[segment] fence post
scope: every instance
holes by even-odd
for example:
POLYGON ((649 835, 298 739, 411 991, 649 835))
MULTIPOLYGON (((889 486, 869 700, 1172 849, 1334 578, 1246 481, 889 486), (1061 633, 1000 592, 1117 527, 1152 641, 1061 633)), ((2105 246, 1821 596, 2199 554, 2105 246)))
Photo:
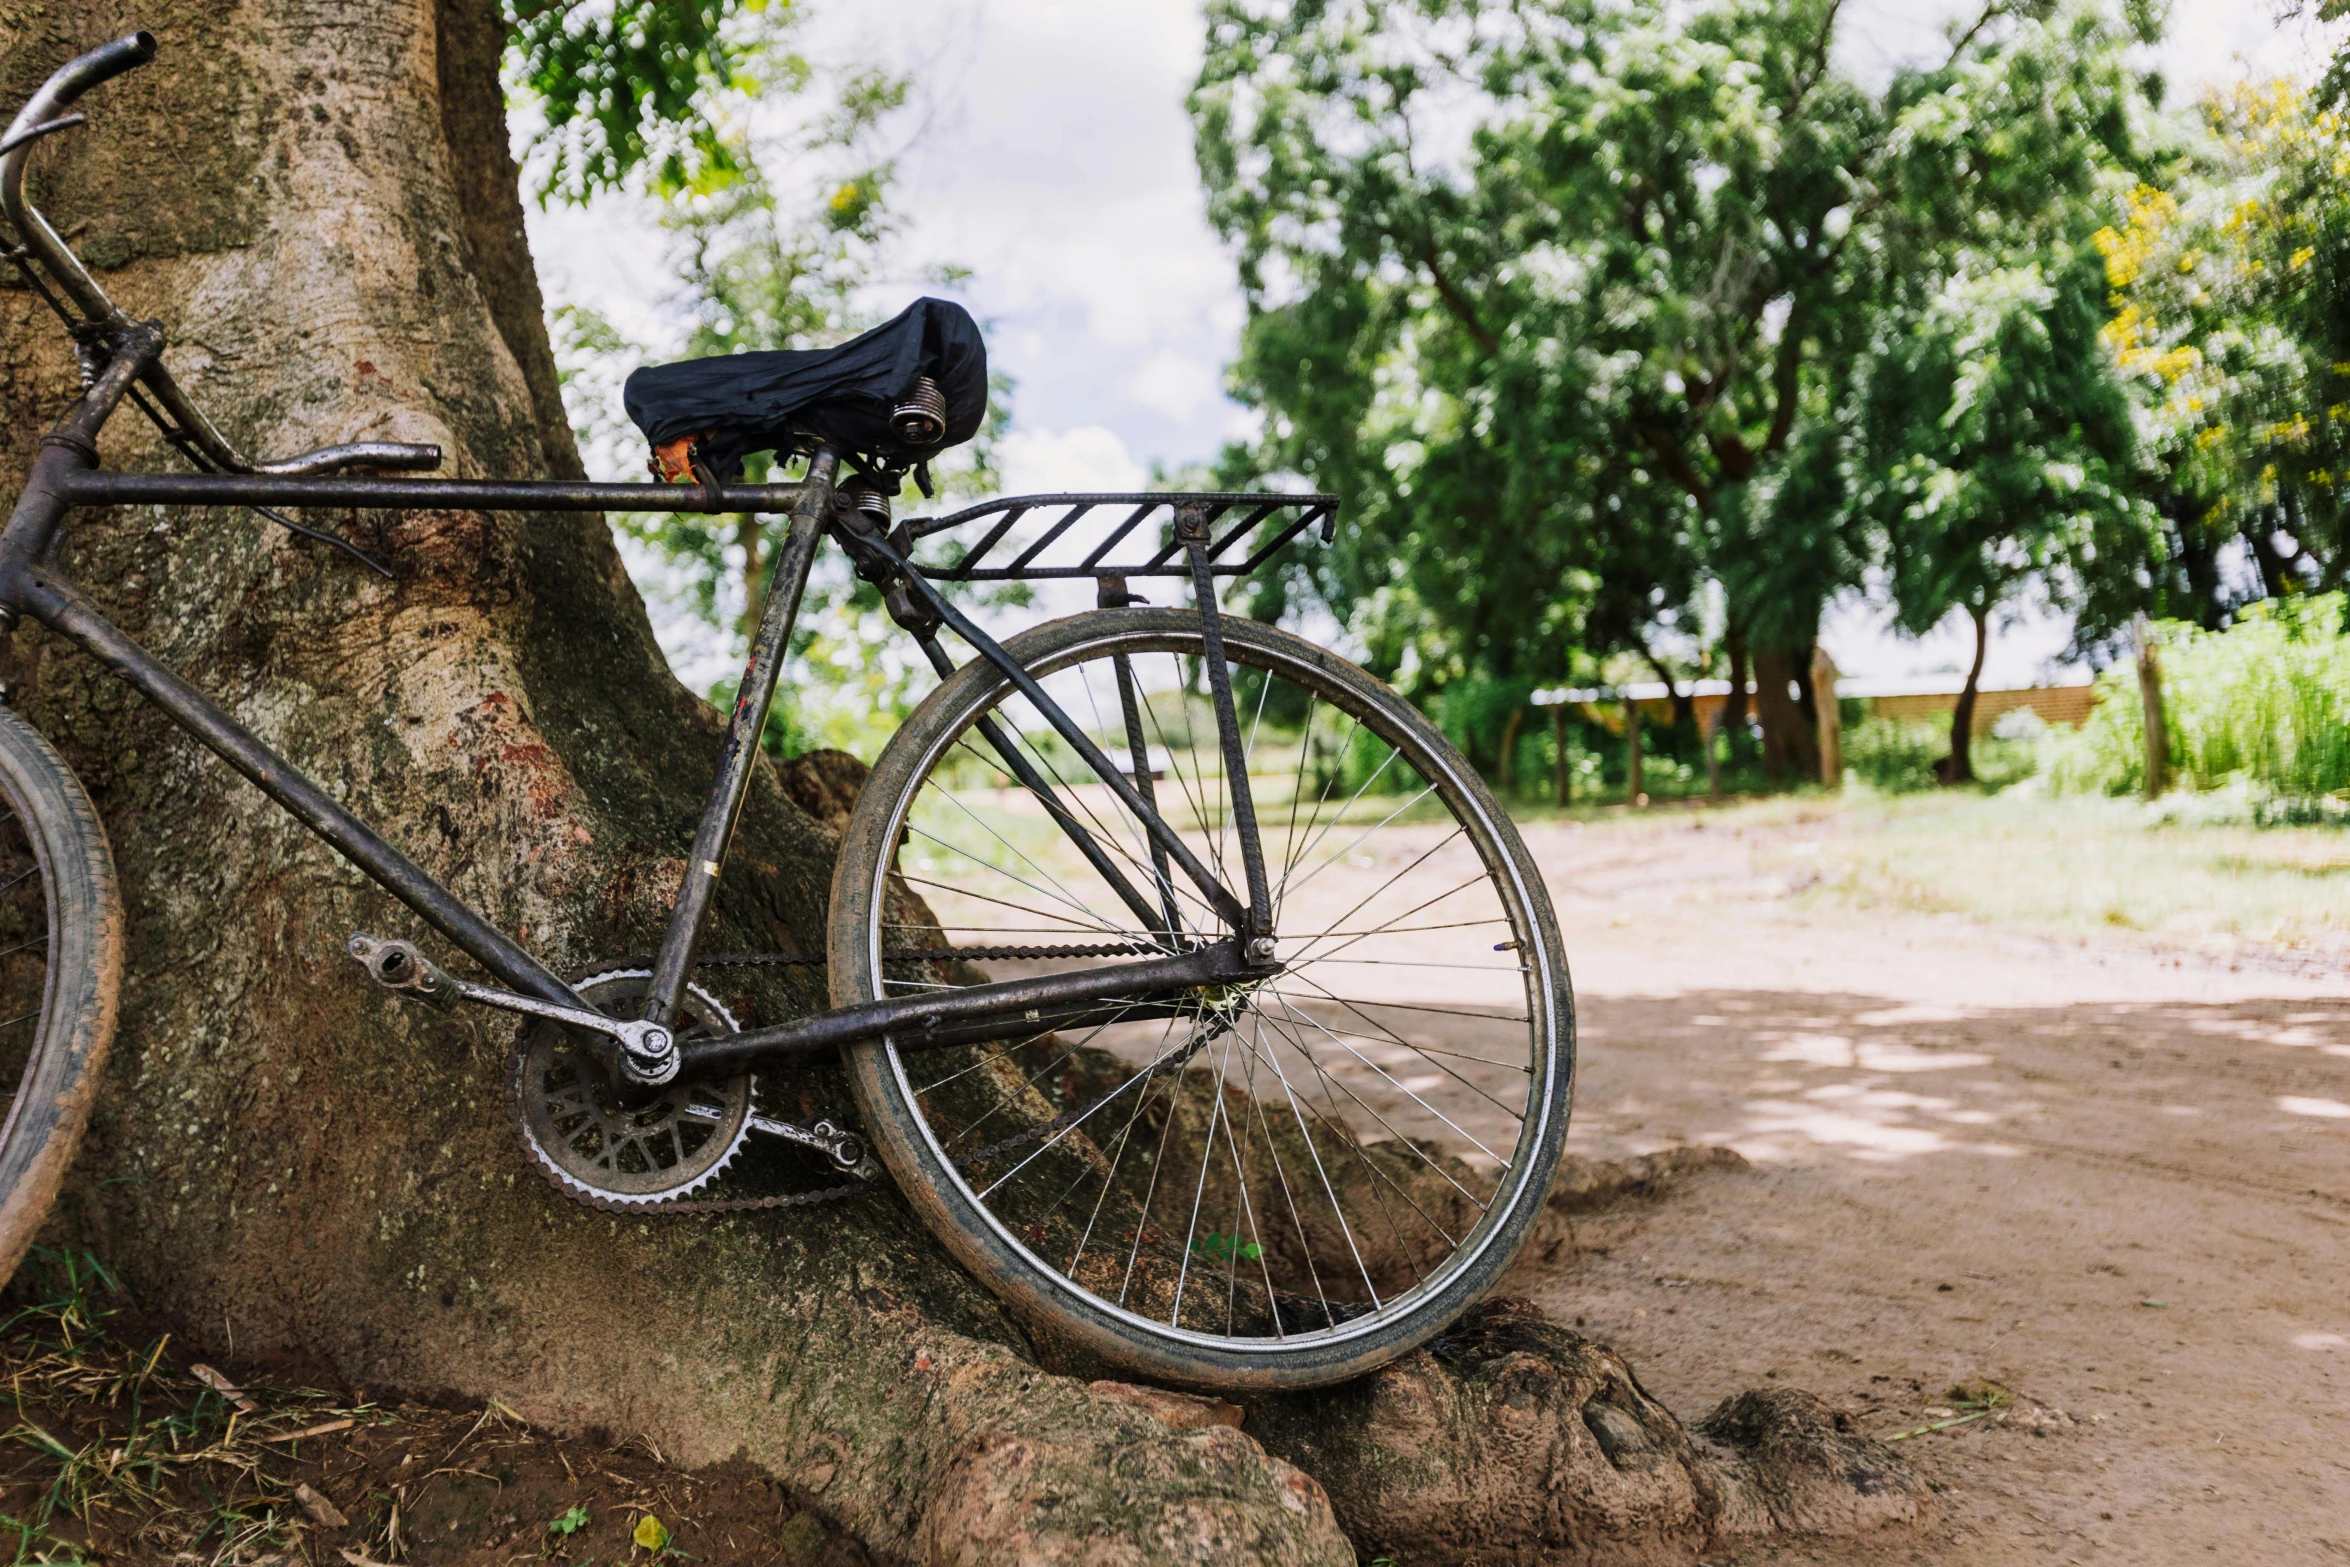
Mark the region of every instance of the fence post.
POLYGON ((1624 699, 1626 723, 1628 772, 1627 787, 1627 802, 1636 807, 1646 804, 1643 782, 1643 757, 1641 723, 1638 705, 1627 693, 1624 699))
POLYGON ((1841 717, 1836 690, 1839 672, 1824 647, 1814 644, 1810 668, 1815 706, 1821 784, 1831 792, 1840 789, 1842 780, 1841 717))
POLYGON ((1571 769, 1567 746, 1566 705, 1563 700, 1551 706, 1551 716, 1554 739, 1556 802, 1561 808, 1572 804, 1571 769))
POLYGON ((2159 798, 2167 786, 2169 770, 2169 746, 2161 690, 2161 673, 2150 620, 2141 612, 2133 620, 2138 678, 2142 702, 2145 756, 2144 795, 2150 800, 2159 798))
POLYGON ((1722 798, 1718 745, 1722 728, 1722 721, 1728 706, 1726 702, 1714 708, 1701 723, 1701 730, 1707 779, 1709 803, 1719 803, 1722 798))

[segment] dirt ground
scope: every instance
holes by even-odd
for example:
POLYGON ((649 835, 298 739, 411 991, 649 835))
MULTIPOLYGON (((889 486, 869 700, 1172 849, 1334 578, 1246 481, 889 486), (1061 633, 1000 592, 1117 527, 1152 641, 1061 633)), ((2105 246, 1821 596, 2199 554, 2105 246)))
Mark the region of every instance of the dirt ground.
POLYGON ((1646 1387, 1690 1419, 1737 1389, 1780 1378, 1849 1407, 1879 1436, 1953 1417, 1952 1386, 1989 1379, 2042 1418, 1974 1421, 1902 1444, 1944 1491, 1941 1521, 1922 1533, 1853 1547, 1766 1549, 1737 1561, 2295 1564, 2350 1561, 2350 979, 2298 963, 2202 957, 2127 938, 2033 939, 1962 920, 1816 902, 1785 869, 1837 824, 1662 811, 1638 823, 1533 825, 1525 833, 1557 899, 1581 1007, 1582 1058, 1571 1149, 1607 1158, 1683 1143, 1727 1144, 1752 1160, 1752 1171, 1707 1176, 1640 1213, 1586 1224, 1572 1259, 1515 1278, 1558 1320, 1577 1322, 1631 1356, 1646 1387))

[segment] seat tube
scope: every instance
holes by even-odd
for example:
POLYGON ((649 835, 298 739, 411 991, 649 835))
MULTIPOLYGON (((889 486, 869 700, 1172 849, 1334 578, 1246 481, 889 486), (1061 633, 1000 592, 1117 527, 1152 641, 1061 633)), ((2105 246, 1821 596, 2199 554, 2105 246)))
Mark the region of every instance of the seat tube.
POLYGON ((666 1023, 674 1016, 714 896, 755 763, 775 687, 831 501, 839 461, 831 450, 822 450, 811 460, 806 480, 793 506, 787 537, 777 557, 765 611, 741 679, 713 781, 654 969, 644 1011, 645 1020, 666 1023))

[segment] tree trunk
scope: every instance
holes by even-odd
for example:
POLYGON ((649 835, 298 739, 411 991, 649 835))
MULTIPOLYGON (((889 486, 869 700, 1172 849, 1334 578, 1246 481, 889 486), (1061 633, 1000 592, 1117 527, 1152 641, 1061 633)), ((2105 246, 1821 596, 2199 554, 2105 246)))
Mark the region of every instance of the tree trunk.
MULTIPOLYGON (((1436 1399, 1437 1425, 1411 1432, 1347 1425, 1350 1391, 1253 1403, 1249 1430, 1185 1430, 1086 1380, 958 1269, 892 1191, 793 1213, 625 1220, 570 1205, 517 1155, 505 1088, 514 1029, 489 1017, 414 1010, 365 983, 340 950, 354 928, 431 939, 408 914, 75 652, 28 629, 0 657, 10 701, 65 750, 92 789, 116 847, 131 934, 124 1014, 98 1110, 52 1234, 95 1250, 188 1345, 227 1364, 287 1356, 364 1386, 494 1396, 548 1426, 644 1434, 688 1465, 746 1456, 892 1562, 1348 1562, 1375 1474, 1398 1486, 1400 1443, 1479 1445, 1486 1427, 1530 1430, 1506 1367, 1540 1362, 1558 1389, 1539 1410, 1569 1500, 1528 1524, 1531 1551, 1593 1540, 1676 1560, 1739 1531, 1817 1526, 1744 1477, 1794 1474, 1785 1452, 1866 1475, 1838 1492, 1907 1498, 1793 1405, 1699 1441, 1636 1391, 1604 1350, 1549 1325, 1503 1317, 1460 1336, 1483 1360, 1413 1356, 1399 1370, 1436 1399), (1656 1466, 1593 1443, 1600 1403, 1629 1415, 1694 1502, 1658 1512, 1610 1480, 1656 1466)), ((492 111, 499 30, 488 1, 147 0, 135 17, 161 39, 158 61, 86 100, 93 128, 45 153, 38 193, 132 315, 165 323, 175 364, 233 439, 271 455, 362 437, 440 441, 457 475, 575 472, 518 217, 504 122, 492 111)), ((653 949, 707 783, 721 720, 669 675, 606 527, 590 518, 422 512, 307 517, 354 534, 397 569, 387 583, 244 512, 151 510, 78 516, 63 561, 119 622, 559 970, 653 949)), ((820 950, 834 838, 758 770, 709 938, 719 948, 820 950)), ((78 391, 71 357, 35 298, 8 287, 0 472, 20 481, 38 432, 78 391)), ((0 54, 12 93, 133 22, 112 0, 0 0, 0 54)), ((776 1022, 824 1004, 819 970, 714 970, 738 1016, 776 1022)), ((788 1113, 848 1112, 844 1077, 826 1065, 763 1086, 788 1113)), ((102 443, 110 466, 178 467, 159 440, 122 418, 102 443)))
POLYGON ((2169 746, 2158 653, 2150 620, 2142 613, 2135 617, 2133 628, 2142 710, 2143 758, 2142 792, 2148 800, 2159 799, 2169 784, 2169 746))
POLYGON ((1717 730, 1734 737, 1745 731, 1749 717, 1749 656, 1743 632, 1733 620, 1726 629, 1724 646, 1728 667, 1729 688, 1717 730))
POLYGON ((1987 608, 1967 607, 1976 633, 1976 646, 1966 679, 1953 710, 1949 756, 1936 768, 1940 781, 1949 786, 1976 781, 1971 762, 1971 743, 1979 682, 1987 651, 1987 608))
POLYGON ((1762 760, 1766 775, 1775 781, 1785 778, 1805 779, 1817 776, 1818 758, 1814 727, 1795 692, 1796 672, 1808 663, 1809 648, 1789 649, 1772 647, 1753 649, 1755 705, 1762 731, 1762 760))
POLYGON ((1644 644, 1640 650, 1643 658, 1665 686, 1671 706, 1671 723, 1676 729, 1694 721, 1694 697, 1692 692, 1684 690, 1668 669, 1644 644))
POLYGON ((1501 739, 1498 763, 1498 777, 1500 792, 1505 800, 1514 790, 1516 749, 1524 717, 1524 706, 1514 706, 1509 712, 1501 739))

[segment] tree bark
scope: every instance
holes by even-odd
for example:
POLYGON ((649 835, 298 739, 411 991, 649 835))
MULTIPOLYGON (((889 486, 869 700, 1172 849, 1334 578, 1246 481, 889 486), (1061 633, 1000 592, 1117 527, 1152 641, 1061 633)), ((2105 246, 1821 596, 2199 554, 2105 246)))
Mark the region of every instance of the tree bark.
POLYGON ((1937 768, 1938 777, 1946 786, 1976 781, 1971 762, 1971 744, 1979 683, 1987 652, 1987 608, 1969 605, 1967 610, 1975 630, 1975 649, 1966 679, 1953 710, 1949 754, 1937 768))
POLYGON ((1642 656, 1664 685, 1670 702, 1671 724, 1677 729, 1694 721, 1694 697, 1692 691, 1684 689, 1664 664, 1644 644, 1640 650, 1642 656))
POLYGON ((1749 715, 1749 660, 1745 637, 1734 620, 1725 631, 1725 651, 1728 664, 1729 689, 1718 728, 1724 733, 1735 736, 1745 731, 1749 715))
POLYGON ((1525 712, 1524 706, 1513 706, 1506 721, 1501 739, 1497 773, 1501 795, 1506 800, 1514 790, 1516 751, 1525 712))
MULTIPOLYGON (((610 1217, 562 1201, 519 1158, 505 1088, 514 1029, 489 1018, 409 1009, 363 981, 340 948, 354 928, 432 940, 410 915, 55 638, 22 630, 0 656, 10 701, 69 754, 107 820, 125 888, 131 952, 123 1019, 92 1128, 52 1232, 105 1258, 144 1307, 221 1364, 292 1355, 355 1384, 493 1396, 550 1427, 642 1433, 688 1465, 746 1456, 891 1562, 1349 1562, 1352 1500, 1393 1484, 1405 1433, 1346 1425, 1349 1391, 1252 1404, 1250 1431, 1184 1429, 1102 1388, 962 1274, 891 1190, 819 1208, 707 1220, 610 1217)), ((0 0, 0 58, 12 93, 135 22, 157 32, 158 62, 86 100, 93 128, 44 153, 37 193, 132 315, 164 321, 174 364, 234 440, 270 456, 357 437, 439 441, 457 475, 573 472, 502 128, 486 110, 498 34, 488 0, 143 0, 0 0)), ((590 518, 421 512, 306 517, 353 534, 397 569, 390 583, 240 511, 152 510, 78 516, 62 559, 122 625, 559 970, 653 949, 707 783, 721 719, 670 676, 606 527, 590 518)), ((1558 1369, 1531 1416, 1485 1361, 1414 1357, 1446 1441, 1480 1451, 1488 1425, 1552 1435, 1575 1506, 1530 1524, 1546 1550, 1604 1537, 1621 1555, 1677 1560, 1741 1530, 1811 1525, 1722 1501, 1643 1512, 1597 1483, 1649 1460, 1593 1441, 1630 1393, 1603 1349, 1513 1316, 1508 1350, 1558 1369)), ((842 759, 754 779, 709 939, 718 948, 820 950, 835 834, 786 793, 830 814, 844 790, 842 759)), ((26 290, 6 287, 0 476, 19 482, 39 431, 79 390, 61 335, 26 290)), ((1728 1497, 1768 1448, 1830 1455, 1802 1410, 1771 1413, 1706 1443, 1645 1402, 1631 1416, 1699 1496, 1728 1497)), ((824 1005, 818 970, 710 971, 739 1017, 774 1022, 824 1005)), ((851 1108, 839 1069, 824 1065, 765 1084, 770 1104, 804 1117, 851 1108)), ((101 443, 109 466, 177 467, 159 440, 124 418, 101 443)))
POLYGON ((1797 671, 1807 665, 1810 648, 1792 649, 1768 647, 1753 649, 1755 705, 1762 731, 1762 760, 1766 775, 1775 780, 1786 778, 1804 779, 1816 777, 1819 763, 1814 727, 1794 690, 1797 671))

